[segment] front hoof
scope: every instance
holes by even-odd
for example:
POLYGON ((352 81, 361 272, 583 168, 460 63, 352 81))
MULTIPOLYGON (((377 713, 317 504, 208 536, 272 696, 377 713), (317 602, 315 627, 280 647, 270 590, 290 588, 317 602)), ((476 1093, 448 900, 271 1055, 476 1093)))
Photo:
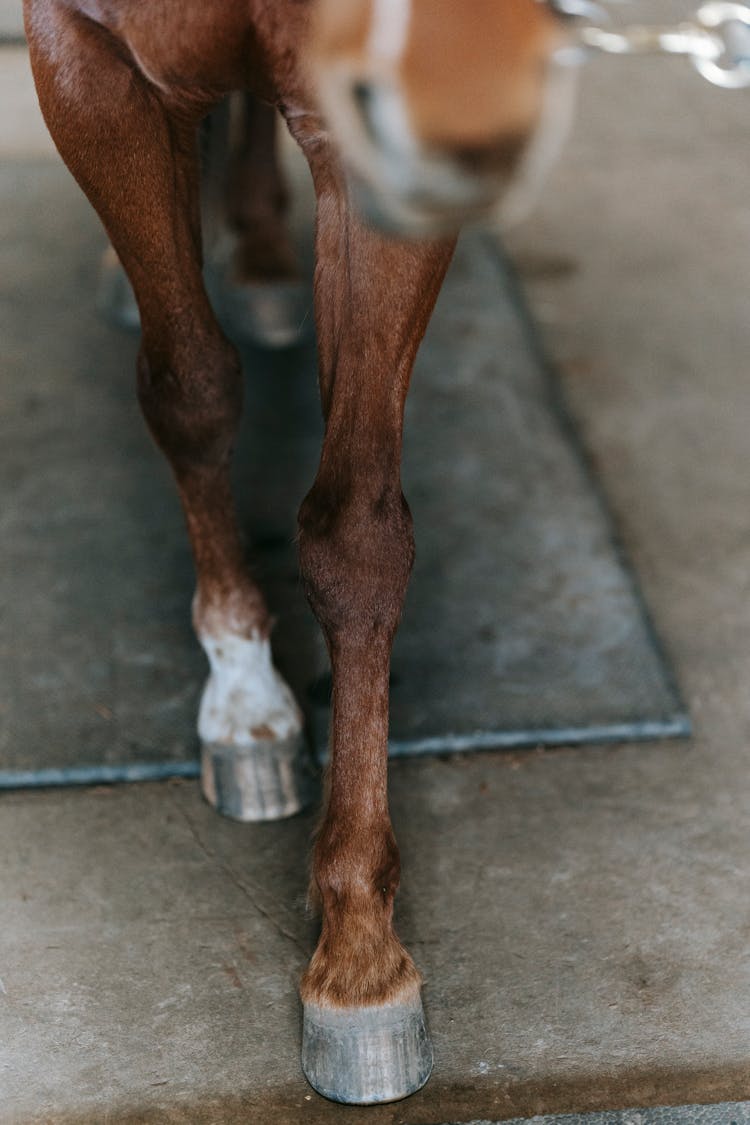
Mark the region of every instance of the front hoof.
POLYGON ((299 733, 283 740, 268 740, 245 746, 235 746, 204 742, 202 749, 201 776, 203 793, 209 803, 225 816, 245 822, 271 821, 293 816, 312 802, 315 792, 312 769, 303 734, 299 733))
POLYGON ((421 999, 411 1002, 362 1007, 332 1008, 306 1003, 303 1009, 302 1066, 306 1077, 314 1089, 326 1098, 345 1104, 366 1105, 400 1100, 418 1091, 429 1078, 433 1063, 432 1047, 426 1028, 421 999))

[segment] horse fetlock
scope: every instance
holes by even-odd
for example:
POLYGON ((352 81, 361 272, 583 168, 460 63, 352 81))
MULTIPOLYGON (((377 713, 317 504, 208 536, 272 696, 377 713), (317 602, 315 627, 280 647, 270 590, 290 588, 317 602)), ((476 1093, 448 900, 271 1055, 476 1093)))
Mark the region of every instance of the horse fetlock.
POLYGON ((370 830, 342 836, 335 833, 330 813, 316 843, 313 872, 322 912, 322 924, 320 940, 303 983, 303 998, 319 1003, 383 1003, 419 986, 419 976, 413 962, 395 934, 392 925, 394 899, 400 876, 399 854, 392 832, 381 825, 370 830))
POLYGON ((410 1002, 420 994, 421 978, 413 960, 394 932, 384 910, 370 902, 367 907, 360 904, 356 910, 325 912, 319 943, 301 982, 302 1002, 337 1007, 373 1005, 410 1002))
POLYGON ((358 818, 355 831, 349 830, 344 817, 336 818, 330 810, 318 835, 314 851, 313 876, 320 902, 329 916, 335 911, 345 913, 380 904, 389 911, 398 888, 400 876, 400 855, 390 824, 376 823, 367 831, 362 813, 358 818))
POLYGON ((202 575, 198 583, 192 603, 192 620, 194 629, 200 641, 222 638, 226 636, 250 639, 267 638, 270 634, 273 622, 260 589, 252 580, 243 558, 240 573, 233 573, 230 587, 224 582, 216 580, 216 575, 202 575))
POLYGON ((258 634, 248 637, 227 632, 223 634, 200 634, 200 640, 209 661, 211 671, 201 699, 198 726, 200 736, 203 742, 235 746, 249 746, 288 739, 299 735, 302 729, 302 715, 290 689, 274 665, 269 639, 258 634))

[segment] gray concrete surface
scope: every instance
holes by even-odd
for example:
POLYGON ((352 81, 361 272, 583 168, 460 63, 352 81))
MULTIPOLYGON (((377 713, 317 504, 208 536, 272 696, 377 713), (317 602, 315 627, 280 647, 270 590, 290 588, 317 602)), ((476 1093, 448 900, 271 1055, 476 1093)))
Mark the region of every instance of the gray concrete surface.
MULTIPOLYGON (((720 1103, 712 1105, 692 1105, 677 1107, 661 1107, 653 1109, 640 1109, 587 1114, 540 1116, 505 1122, 504 1125, 746 1125, 750 1120, 750 1102, 737 1103, 720 1103)), ((475 1121, 468 1125, 498 1125, 494 1122, 475 1121)))
POLYGON ((22 0, 0 0, 0 38, 9 39, 19 39, 23 34, 22 0))
POLYGON ((397 762, 392 769, 392 809, 405 863, 398 923, 426 975, 426 1003, 436 1045, 436 1071, 422 1094, 398 1106, 360 1112, 324 1103, 306 1088, 297 1065, 298 1019, 294 982, 315 937, 304 911, 304 862, 312 817, 253 829, 219 820, 203 805, 193 783, 3 796, 0 835, 2 902, 0 1119, 6 1122, 384 1122, 417 1125, 737 1099, 750 1097, 750 597, 750 381, 747 377, 750 214, 747 98, 706 89, 678 64, 622 61, 598 64, 588 74, 575 134, 535 222, 514 234, 513 246, 621 529, 682 680, 697 730, 690 743, 397 762))
POLYGON ((29 80, 28 52, 24 46, 2 46, 0 60, 0 151, 4 162, 20 157, 36 157, 51 158, 54 153, 53 145, 40 114, 33 85, 29 80))

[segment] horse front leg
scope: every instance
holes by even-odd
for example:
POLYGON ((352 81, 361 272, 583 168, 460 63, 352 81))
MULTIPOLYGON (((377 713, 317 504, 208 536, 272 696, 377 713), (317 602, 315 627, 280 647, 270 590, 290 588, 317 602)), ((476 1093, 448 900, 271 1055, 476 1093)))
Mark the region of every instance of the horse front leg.
POLYGON ((60 153, 98 211, 132 283, 138 302, 143 335, 138 364, 138 394, 151 433, 171 463, 180 493, 196 563, 197 587, 193 605, 194 625, 212 668, 200 706, 199 731, 203 746, 203 786, 206 797, 224 813, 242 819, 268 819, 295 813, 304 797, 300 787, 301 715, 290 691, 272 664, 269 638, 271 621, 263 597, 247 571, 230 489, 229 460, 242 400, 242 377, 236 353, 220 332, 202 284, 196 129, 202 106, 192 114, 171 109, 168 95, 143 77, 128 52, 120 48, 111 32, 76 11, 66 0, 26 0, 25 14, 33 69, 43 113, 60 153))
POLYGON ((318 195, 316 298, 322 396, 326 427, 318 474, 300 510, 300 558, 306 593, 325 634, 332 665, 333 691, 328 800, 313 854, 313 887, 322 907, 322 933, 300 989, 304 1007, 303 1068, 316 1090, 338 1101, 363 1104, 399 1099, 419 1088, 430 1075, 432 1056, 420 1002, 420 974, 393 929, 393 905, 399 879, 399 855, 389 816, 387 789, 389 659, 413 559, 412 519, 401 489, 400 470, 403 411, 413 362, 452 253, 452 243, 400 244, 372 233, 351 213, 343 186, 325 146, 314 140, 307 144, 318 195))

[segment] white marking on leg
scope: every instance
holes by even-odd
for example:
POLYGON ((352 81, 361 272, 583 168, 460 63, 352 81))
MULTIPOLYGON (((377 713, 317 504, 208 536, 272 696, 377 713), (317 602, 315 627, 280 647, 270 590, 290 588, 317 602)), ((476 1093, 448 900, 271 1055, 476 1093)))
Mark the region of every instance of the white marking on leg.
POLYGON ((368 53, 377 60, 394 64, 398 63, 405 51, 408 40, 411 17, 411 0, 373 0, 372 20, 369 33, 367 47, 368 53))
POLYGON ((256 637, 250 639, 234 634, 211 636, 201 635, 200 639, 211 666, 211 671, 202 696, 199 713, 198 730, 202 742, 236 746, 249 746, 288 739, 298 734, 302 728, 302 715, 290 689, 273 664, 270 641, 256 637))

